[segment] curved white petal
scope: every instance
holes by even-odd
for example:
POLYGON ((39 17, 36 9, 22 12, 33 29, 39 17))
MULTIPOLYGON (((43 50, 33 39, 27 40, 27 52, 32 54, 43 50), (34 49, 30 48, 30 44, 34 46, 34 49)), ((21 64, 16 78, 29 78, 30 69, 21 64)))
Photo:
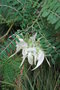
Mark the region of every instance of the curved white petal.
POLYGON ((23 64, 27 56, 27 52, 25 47, 22 51, 23 59, 19 67, 20 68, 23 64))
POLYGON ((37 68, 43 63, 44 59, 44 52, 40 51, 39 55, 38 56, 38 61, 36 67, 31 70, 35 70, 37 68))
POLYGON ((18 52, 16 52, 10 56, 9 59, 16 55, 18 52))
POLYGON ((23 64, 25 60, 25 59, 24 57, 19 67, 20 68, 23 64))
POLYGON ((22 54, 23 56, 27 55, 27 48, 23 48, 22 50, 22 54))
POLYGON ((18 41, 23 42, 24 40, 22 38, 21 39, 19 35, 16 35, 16 37, 20 40, 18 41))
POLYGON ((28 60, 29 64, 33 65, 33 56, 31 52, 29 52, 28 55, 28 60))
POLYGON ((46 57, 46 60, 49 66, 51 67, 50 63, 46 57))
POLYGON ((16 52, 19 52, 21 48, 20 44, 18 44, 20 43, 16 44, 16 52))
POLYGON ((35 52, 33 52, 34 60, 34 65, 36 65, 37 59, 37 53, 35 52))
POLYGON ((16 40, 16 52, 18 52, 22 49, 27 47, 27 43, 23 41, 24 42, 17 42, 16 40))
POLYGON ((36 32, 32 37, 29 38, 33 41, 31 42, 35 42, 35 41, 37 34, 36 32))
POLYGON ((35 55, 34 58, 34 65, 36 65, 37 59, 37 55, 35 55))

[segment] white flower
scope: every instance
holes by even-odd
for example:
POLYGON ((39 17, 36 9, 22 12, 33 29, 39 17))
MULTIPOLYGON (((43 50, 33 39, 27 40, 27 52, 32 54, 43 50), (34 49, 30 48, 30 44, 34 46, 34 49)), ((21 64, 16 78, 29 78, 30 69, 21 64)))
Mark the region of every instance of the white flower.
POLYGON ((41 49, 38 45, 35 40, 36 39, 36 35, 38 34, 33 35, 32 38, 31 36, 29 40, 31 41, 30 44, 32 41, 32 45, 30 46, 29 47, 29 43, 27 43, 17 35, 16 37, 19 39, 19 42, 16 41, 16 51, 12 56, 11 54, 10 58, 13 56, 22 49, 22 59, 23 59, 20 65, 20 67, 21 67, 26 59, 27 58, 30 65, 33 65, 34 64, 35 66, 36 67, 31 70, 35 70, 36 69, 43 63, 45 55, 43 50, 41 50, 41 49))
POLYGON ((34 42, 35 42, 36 36, 38 34, 36 34, 34 35, 31 37, 30 36, 30 40, 32 40, 32 42, 33 46, 31 47, 27 46, 29 47, 22 49, 22 52, 23 58, 22 62, 20 66, 21 67, 25 60, 27 58, 30 65, 34 65, 33 64, 37 66, 31 70, 34 70, 40 66, 43 62, 44 60, 44 56, 45 56, 43 51, 37 46, 36 46, 34 42), (36 63, 37 63, 37 64, 36 65, 36 63))

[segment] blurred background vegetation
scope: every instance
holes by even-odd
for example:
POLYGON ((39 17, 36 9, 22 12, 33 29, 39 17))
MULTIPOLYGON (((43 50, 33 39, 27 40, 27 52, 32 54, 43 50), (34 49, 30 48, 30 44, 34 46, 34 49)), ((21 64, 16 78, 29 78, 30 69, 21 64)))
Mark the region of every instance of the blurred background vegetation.
POLYGON ((0 90, 60 90, 60 0, 0 0, 0 90), (19 70, 19 66, 21 62, 22 58, 21 59, 21 54, 20 52, 15 56, 13 58, 9 59, 8 58, 11 54, 15 52, 16 45, 15 40, 17 40, 13 33, 20 35, 21 32, 24 36, 30 36, 34 34, 36 31, 37 33, 37 38, 35 39, 41 38, 40 40, 40 44, 44 51, 51 65, 51 67, 50 68, 44 60, 44 62, 39 68, 32 72, 31 69, 32 68, 27 62, 27 60, 23 66, 19 70), (10 38, 8 37, 12 35, 12 37, 10 38))

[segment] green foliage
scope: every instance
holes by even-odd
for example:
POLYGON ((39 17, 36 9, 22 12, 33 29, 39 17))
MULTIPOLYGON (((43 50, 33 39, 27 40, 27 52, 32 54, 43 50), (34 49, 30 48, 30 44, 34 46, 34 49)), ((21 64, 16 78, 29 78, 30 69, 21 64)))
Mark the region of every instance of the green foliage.
POLYGON ((56 0, 48 0, 50 1, 46 0, 45 0, 44 4, 42 6, 41 13, 42 17, 47 18, 47 21, 52 24, 55 24, 55 29, 58 29, 60 27, 59 23, 60 25, 60 1, 56 0))
POLYGON ((31 0, 26 1, 28 0, 20 0, 22 1, 18 0, 14 0, 16 1, 10 0, 6 0, 8 1, 1 0, 0 3, 1 3, 0 6, 1 7, 0 10, 0 16, 1 22, 0 23, 6 23, 10 24, 12 22, 19 22, 20 23, 22 28, 24 28, 28 25, 27 24, 31 23, 29 24, 32 24, 32 20, 36 19, 35 18, 34 15, 36 7, 35 9, 36 5, 37 7, 38 0, 36 2, 31 0), (7 13, 7 14, 6 15, 6 13, 7 13), (30 23, 28 23, 28 22, 29 22, 30 23))
MULTIPOLYGON (((58 83, 59 82, 59 78, 60 78, 59 73, 56 71, 57 72, 53 71, 54 69, 53 68, 47 68, 47 66, 46 65, 44 66, 43 64, 39 69, 33 72, 30 72, 30 70, 28 72, 24 74, 23 78, 24 78, 23 83, 22 83, 23 85, 22 86, 23 86, 23 90, 48 90, 49 89, 49 90, 59 90, 59 86, 60 84, 58 83), (56 80, 57 79, 57 80, 56 80)), ((45 63, 46 64, 46 63, 45 63)))
MULTIPOLYGON (((60 63, 59 58, 60 60, 60 31, 59 33, 60 27, 60 1, 58 0, 40 0, 42 1, 36 0, 0 0, 0 33, 1 37, 4 33, 6 33, 5 29, 7 29, 4 24, 11 25, 13 22, 15 26, 15 22, 16 23, 20 25, 21 29, 15 31, 14 35, 12 30, 11 40, 9 37, 9 33, 6 41, 5 39, 3 43, 0 42, 0 66, 1 71, 0 72, 2 75, 5 82, 8 82, 8 84, 6 83, 2 83, 6 86, 1 85, 5 88, 2 90, 5 90, 7 84, 8 85, 14 84, 15 86, 15 82, 16 76, 17 78, 20 73, 20 71, 19 66, 22 59, 21 58, 20 54, 10 59, 9 60, 9 56, 15 52, 16 46, 16 40, 18 41, 16 34, 22 37, 21 34, 22 32, 24 40, 28 41, 28 38, 26 37, 29 37, 35 33, 37 32, 37 37, 35 38, 40 40, 40 45, 41 47, 44 51, 47 58, 51 64, 51 67, 53 63, 55 67, 56 63, 59 66, 58 64, 60 63)), ((51 68, 52 69, 46 69, 46 62, 44 65, 44 62, 41 68, 37 70, 33 72, 32 72, 26 69, 30 66, 29 65, 27 66, 25 62, 25 64, 24 71, 22 77, 22 84, 23 90, 34 90, 36 86, 36 90, 58 90, 59 88, 59 80, 58 75, 59 77, 59 71, 58 72, 51 68), (57 85, 56 87, 56 83, 58 83, 57 85), (38 75, 35 74, 37 73, 38 75)), ((0 41, 3 39, 0 38, 0 41)), ((15 30, 14 27, 13 29, 15 30)), ((59 67, 57 68, 59 69, 59 67)))

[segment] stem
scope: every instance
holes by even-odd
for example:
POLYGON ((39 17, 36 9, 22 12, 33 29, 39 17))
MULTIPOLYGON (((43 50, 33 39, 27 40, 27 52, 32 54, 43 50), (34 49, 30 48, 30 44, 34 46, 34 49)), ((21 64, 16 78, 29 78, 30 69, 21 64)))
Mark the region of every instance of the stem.
POLYGON ((17 87, 16 86, 15 84, 12 84, 8 82, 4 81, 0 81, 0 83, 9 85, 13 87, 17 87))
POLYGON ((12 28, 14 24, 15 23, 11 24, 11 25, 6 34, 3 35, 0 39, 0 40, 4 38, 8 35, 12 28))

